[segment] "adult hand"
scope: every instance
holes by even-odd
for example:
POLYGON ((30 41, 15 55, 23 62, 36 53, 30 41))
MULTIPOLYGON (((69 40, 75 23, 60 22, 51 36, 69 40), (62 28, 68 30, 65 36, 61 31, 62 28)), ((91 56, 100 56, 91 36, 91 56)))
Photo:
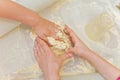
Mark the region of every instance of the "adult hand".
POLYGON ((30 9, 27 8, 19 4, 18 4, 15 2, 11 0, 0 0, 0 17, 6 18, 18 21, 29 26, 33 28, 39 37, 40 37, 45 40, 46 40, 47 35, 48 36, 52 36, 51 37, 55 36, 55 35, 58 30, 58 25, 54 24, 54 23, 47 20, 39 16, 40 15, 30 9))
POLYGON ((38 36, 42 39, 46 41, 47 41, 47 37, 52 37, 56 38, 55 34, 56 36, 56 33, 60 30, 58 28, 59 26, 54 23, 42 18, 41 17, 41 21, 40 21, 36 24, 37 25, 33 27, 38 36))

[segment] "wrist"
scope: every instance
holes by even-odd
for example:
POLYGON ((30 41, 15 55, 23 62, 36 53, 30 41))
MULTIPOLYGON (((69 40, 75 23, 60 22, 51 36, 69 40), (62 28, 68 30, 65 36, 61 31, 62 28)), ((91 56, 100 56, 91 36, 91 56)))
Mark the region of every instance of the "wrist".
POLYGON ((31 26, 34 30, 38 24, 39 26, 39 24, 41 21, 41 17, 36 13, 32 16, 34 17, 33 20, 30 21, 31 25, 31 26))
POLYGON ((42 28, 46 23, 45 24, 45 19, 39 16, 37 20, 36 18, 36 22, 35 20, 33 24, 32 23, 32 28, 34 31, 38 31, 40 28, 41 27, 42 28))
POLYGON ((86 49, 84 53, 83 54, 83 58, 87 59, 91 58, 90 57, 93 53, 93 51, 89 49, 87 51, 86 49))
POLYGON ((93 57, 94 55, 95 57, 95 52, 91 50, 90 50, 86 52, 84 56, 86 60, 91 61, 91 60, 93 57))
MULTIPOLYGON (((39 22, 40 22, 40 18, 39 14, 36 13, 30 10, 30 11, 27 12, 26 15, 20 16, 21 17, 17 16, 17 19, 15 20, 17 20, 33 28, 34 28, 35 25, 39 22)), ((25 14, 25 13, 24 12, 24 14, 25 14)))
POLYGON ((57 72, 51 71, 53 72, 48 72, 44 73, 44 79, 47 80, 60 80, 60 77, 59 72, 57 72))

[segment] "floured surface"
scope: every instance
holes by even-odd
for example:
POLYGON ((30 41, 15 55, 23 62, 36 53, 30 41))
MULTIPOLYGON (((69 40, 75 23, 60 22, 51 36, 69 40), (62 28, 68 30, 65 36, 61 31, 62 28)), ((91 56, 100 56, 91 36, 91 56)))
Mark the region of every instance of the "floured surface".
POLYGON ((101 14, 94 19, 92 20, 86 25, 85 30, 88 37, 90 39, 95 41, 99 41, 107 37, 106 36, 106 35, 111 28, 115 26, 115 24, 112 18, 109 14, 105 13, 103 13, 101 14))
MULTIPOLYGON (((70 26, 81 39, 81 40, 85 42, 89 47, 90 48, 96 52, 101 56, 117 67, 120 68, 120 28, 118 16, 112 15, 113 21, 115 22, 115 26, 107 30, 108 36, 107 40, 102 41, 98 41, 92 40, 89 38, 85 31, 85 26, 95 19, 96 17, 101 15, 103 12, 107 13, 107 14, 110 13, 110 14, 114 11, 111 11, 107 10, 104 5, 106 5, 107 8, 109 6, 105 3, 107 1, 97 0, 70 0, 67 4, 63 4, 63 2, 61 6, 47 9, 41 13, 39 14, 42 16, 56 23, 64 23, 70 26), (65 6, 63 8, 61 9, 62 6, 63 6, 65 6), (68 6, 66 6, 63 5, 67 5, 68 6), (106 11, 106 10, 108 11, 108 13, 106 11)), ((33 41, 30 36, 31 30, 25 28, 26 26, 25 27, 21 27, 21 29, 15 32, 13 32, 4 37, 5 38, 0 39, 0 49, 1 53, 0 60, 0 76, 1 80, 25 80, 29 80, 33 79, 34 80, 34 78, 39 80, 40 79, 42 74, 38 67, 34 58, 33 51, 33 41), (38 72, 33 72, 36 71, 38 72)), ((66 72, 62 72, 63 75, 71 75, 78 74, 81 72, 91 72, 88 70, 92 68, 90 66, 89 68, 89 64, 81 59, 74 57, 76 58, 72 58, 65 66, 63 66, 62 70, 66 72), (82 67, 80 66, 73 66, 76 64, 83 64, 83 65, 82 67), (84 66, 86 66, 88 67, 83 67, 84 66)), ((102 80, 100 74, 98 77, 95 72, 93 75, 89 74, 82 75, 82 74, 74 76, 69 76, 68 80, 102 80)))

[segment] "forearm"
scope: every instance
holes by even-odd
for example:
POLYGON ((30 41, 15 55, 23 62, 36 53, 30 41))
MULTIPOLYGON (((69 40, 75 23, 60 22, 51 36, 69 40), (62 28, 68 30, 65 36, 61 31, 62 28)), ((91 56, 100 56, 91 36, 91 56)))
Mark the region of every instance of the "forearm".
POLYGON ((10 0, 0 0, 0 17, 2 17, 14 20, 21 22, 25 24, 33 27, 34 26, 38 23, 41 19, 37 13, 33 12, 33 11, 26 8, 10 0))
POLYGON ((92 64, 101 75, 103 75, 104 78, 108 80, 116 80, 120 75, 120 71, 112 65, 98 55, 94 52, 91 51, 91 52, 86 55, 87 56, 87 60, 92 64))

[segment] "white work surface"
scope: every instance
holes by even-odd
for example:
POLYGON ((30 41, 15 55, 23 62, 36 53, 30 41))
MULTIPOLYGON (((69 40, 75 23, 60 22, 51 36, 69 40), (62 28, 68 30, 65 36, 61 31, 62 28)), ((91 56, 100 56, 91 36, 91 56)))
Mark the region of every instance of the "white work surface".
MULTIPOLYGON (((114 36, 113 34, 113 38, 116 40, 112 40, 113 42, 109 46, 102 43, 90 41, 85 34, 84 29, 84 27, 86 24, 88 22, 93 18, 98 15, 104 11, 104 7, 101 6, 104 1, 102 3, 102 0, 69 0, 63 1, 65 0, 59 0, 62 2, 57 3, 52 6, 48 8, 47 8, 41 12, 40 13, 41 16, 55 22, 59 24, 60 23, 69 25, 77 34, 90 48, 97 52, 106 59, 110 59, 110 62, 114 63, 115 66, 119 68, 120 68, 120 62, 119 64, 120 58, 120 35, 120 27, 116 25, 114 29, 114 30, 119 33, 114 36), (113 44, 118 44, 116 45, 113 48, 113 44), (77 5, 78 7, 78 8, 76 7, 77 5), (112 49, 111 47, 112 44, 112 49), (86 10, 86 14, 85 12, 86 10), (84 5, 85 4, 87 5, 84 5)), ((28 27, 25 27, 25 25, 20 25, 22 26, 18 27, 12 31, 0 38, 0 76, 2 76, 6 74, 14 75, 13 71, 14 72, 19 69, 27 67, 33 64, 35 61, 32 49, 33 47, 33 43, 30 37, 29 31, 28 27)), ((62 80, 104 80, 98 73, 95 73, 91 74, 79 74, 74 76, 70 76, 62 77, 62 80)), ((43 80, 43 78, 41 77, 37 79, 25 79, 28 80, 43 80)), ((104 3, 105 6, 108 3, 104 3)), ((26 74, 29 75, 31 74, 26 74)), ((5 80, 7 80, 6 78, 5 80)))

